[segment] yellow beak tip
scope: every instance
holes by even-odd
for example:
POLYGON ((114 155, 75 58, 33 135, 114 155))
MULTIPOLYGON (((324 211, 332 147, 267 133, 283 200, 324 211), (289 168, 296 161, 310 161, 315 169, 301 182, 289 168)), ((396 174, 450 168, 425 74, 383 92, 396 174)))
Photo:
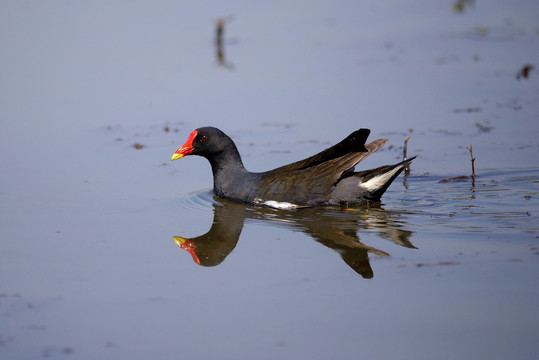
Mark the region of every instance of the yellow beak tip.
POLYGON ((173 236, 173 238, 175 242, 177 245, 184 244, 186 242, 185 238, 178 236, 173 236))
POLYGON ((171 162, 172 161, 182 158, 184 155, 182 154, 174 153, 171 158, 171 162))

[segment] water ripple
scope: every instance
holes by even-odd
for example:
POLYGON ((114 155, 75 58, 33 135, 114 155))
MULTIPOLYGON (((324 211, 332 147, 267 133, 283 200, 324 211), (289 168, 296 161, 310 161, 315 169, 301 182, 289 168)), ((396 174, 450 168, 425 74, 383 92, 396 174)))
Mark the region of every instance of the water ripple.
POLYGON ((334 226, 345 225, 351 216, 362 220, 370 229, 391 226, 386 223, 389 218, 392 224, 413 231, 421 230, 435 232, 475 232, 508 234, 517 231, 528 233, 539 233, 539 189, 538 185, 539 169, 528 169, 483 170, 472 185, 471 179, 440 183, 441 176, 410 176, 407 180, 407 189, 403 190, 395 186, 383 198, 381 207, 362 207, 343 212, 338 209, 309 209, 286 211, 265 208, 249 205, 231 204, 225 200, 215 198, 211 190, 204 190, 191 193, 180 198, 177 206, 191 213, 205 215, 213 213, 216 206, 226 206, 229 213, 247 214, 248 218, 264 225, 275 226, 286 224, 293 225, 299 223, 303 224, 324 219, 325 223, 334 226), (378 217, 384 219, 380 225, 372 227, 378 217))
POLYGON ((457 232, 465 231, 491 233, 512 233, 516 231, 539 232, 539 215, 537 211, 539 207, 539 189, 537 185, 539 176, 539 168, 526 169, 485 170, 477 177, 474 185, 470 180, 440 183, 440 177, 434 176, 409 177, 408 182, 409 189, 400 197, 400 206, 406 207, 408 214, 407 220, 410 228, 437 231, 453 229, 457 232))
POLYGON ((177 203, 177 206, 182 209, 191 212, 191 213, 206 214, 213 211, 214 204, 218 203, 214 199, 214 195, 212 190, 201 190, 195 192, 189 193, 181 197, 177 203))

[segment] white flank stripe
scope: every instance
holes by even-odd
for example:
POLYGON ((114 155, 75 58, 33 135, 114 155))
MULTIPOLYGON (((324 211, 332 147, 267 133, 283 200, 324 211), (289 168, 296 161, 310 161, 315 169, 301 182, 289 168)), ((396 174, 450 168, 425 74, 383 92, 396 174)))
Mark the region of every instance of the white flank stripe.
POLYGON ((401 167, 397 167, 392 170, 383 174, 374 177, 367 181, 363 183, 359 183, 358 186, 359 186, 365 189, 365 190, 372 191, 376 190, 384 185, 401 167))

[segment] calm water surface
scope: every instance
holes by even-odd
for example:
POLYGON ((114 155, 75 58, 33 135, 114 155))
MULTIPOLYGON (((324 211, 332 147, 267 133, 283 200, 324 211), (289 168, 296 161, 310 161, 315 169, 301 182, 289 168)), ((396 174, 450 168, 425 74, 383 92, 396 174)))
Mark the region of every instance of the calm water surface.
POLYGON ((189 359, 318 359, 363 357, 381 359, 537 359, 539 324, 537 275, 539 271, 539 142, 538 3, 523 1, 464 2, 463 12, 454 11, 456 2, 337 2, 307 6, 289 1, 252 5, 236 3, 80 3, 3 1, 0 6, 0 150, 0 359, 70 358, 189 359), (235 204, 213 197, 210 165, 202 158, 188 157, 170 164, 170 156, 195 127, 216 125, 234 137, 248 170, 262 171, 306 157, 333 144, 361 126, 372 129, 371 138, 389 137, 387 146, 361 164, 362 169, 400 161, 405 137, 409 134, 408 156, 418 155, 407 176, 400 176, 377 205, 349 209, 323 208, 282 211, 235 204), (215 41, 216 19, 224 19, 224 37, 215 41), (475 158, 475 180, 471 180, 470 144, 475 158))

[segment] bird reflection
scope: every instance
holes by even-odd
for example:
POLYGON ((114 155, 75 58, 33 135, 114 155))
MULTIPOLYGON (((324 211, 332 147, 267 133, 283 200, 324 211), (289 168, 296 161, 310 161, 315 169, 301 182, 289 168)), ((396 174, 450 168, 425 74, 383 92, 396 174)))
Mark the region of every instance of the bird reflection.
POLYGON ((369 260, 369 253, 381 257, 391 256, 386 252, 359 242, 358 231, 375 231, 381 237, 408 248, 415 248, 409 240, 412 235, 411 231, 403 230, 399 224, 400 214, 384 210, 380 204, 363 208, 342 210, 337 208, 310 208, 291 211, 277 211, 273 209, 248 206, 228 201, 214 196, 213 200, 214 214, 213 224, 207 233, 193 238, 186 238, 178 236, 173 237, 176 244, 184 250, 190 253, 195 263, 204 266, 210 267, 219 265, 233 250, 237 244, 246 218, 262 221, 270 221, 274 224, 301 231, 325 246, 337 252, 345 263, 364 278, 370 278, 374 276, 369 260))

